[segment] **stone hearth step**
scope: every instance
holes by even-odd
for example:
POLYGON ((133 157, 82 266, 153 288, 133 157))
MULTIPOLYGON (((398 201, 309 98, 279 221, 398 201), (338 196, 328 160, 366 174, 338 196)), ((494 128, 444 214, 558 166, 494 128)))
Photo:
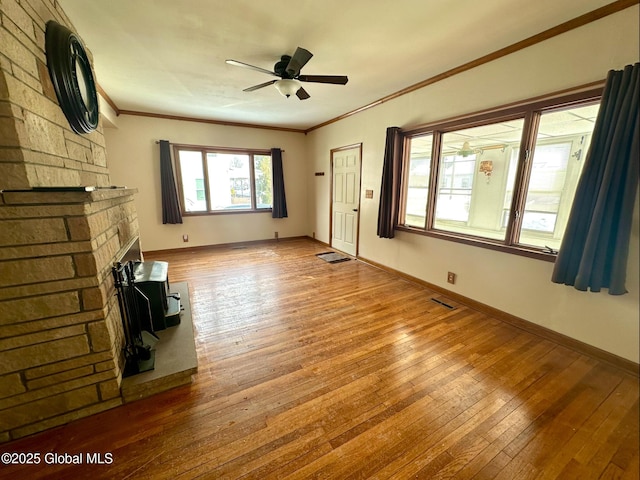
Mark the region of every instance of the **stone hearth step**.
POLYGON ((159 339, 155 347, 155 366, 153 370, 130 376, 122 380, 121 389, 124 401, 129 402, 147 397, 183 385, 190 384, 192 380, 192 375, 197 372, 197 358, 195 345, 193 324, 191 314, 188 287, 187 282, 171 283, 171 293, 179 292, 183 308, 180 324, 155 332, 159 339))

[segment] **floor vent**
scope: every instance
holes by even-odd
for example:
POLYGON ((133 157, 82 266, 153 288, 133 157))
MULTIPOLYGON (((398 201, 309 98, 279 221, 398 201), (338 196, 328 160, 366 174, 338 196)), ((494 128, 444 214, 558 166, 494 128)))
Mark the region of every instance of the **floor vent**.
POLYGON ((432 301, 441 305, 447 308, 452 310, 456 308, 455 307, 435 298, 431 298, 431 302, 432 301))

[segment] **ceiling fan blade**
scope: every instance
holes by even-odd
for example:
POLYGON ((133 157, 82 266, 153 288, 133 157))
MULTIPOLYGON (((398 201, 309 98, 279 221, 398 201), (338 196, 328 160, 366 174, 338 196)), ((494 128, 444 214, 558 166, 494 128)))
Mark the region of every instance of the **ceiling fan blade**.
POLYGON ((247 88, 242 91, 246 92, 249 92, 257 90, 273 84, 279 80, 272 80, 261 84, 250 87, 247 88))
POLYGON ((299 75, 296 79, 300 81, 307 82, 334 84, 345 85, 348 81, 348 76, 324 75, 299 75))
POLYGON ((298 46, 293 56, 290 60, 286 68, 287 74, 293 78, 297 76, 304 65, 312 58, 313 54, 307 50, 298 46))
POLYGON ((300 100, 304 100, 310 98, 310 96, 306 90, 303 90, 305 89, 301 87, 296 93, 296 95, 300 100))
POLYGON ((228 59, 225 62, 230 65, 242 67, 247 68, 264 73, 275 76, 277 76, 276 73, 265 69, 242 62, 236 60, 228 59))

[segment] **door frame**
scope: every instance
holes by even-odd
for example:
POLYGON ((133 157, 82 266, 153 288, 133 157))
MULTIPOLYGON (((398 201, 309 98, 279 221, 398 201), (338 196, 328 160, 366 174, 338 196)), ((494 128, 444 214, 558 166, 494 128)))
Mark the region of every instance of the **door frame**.
POLYGON ((359 171, 358 194, 358 214, 356 232, 356 259, 359 252, 360 234, 361 193, 362 181, 362 142, 335 148, 330 150, 330 178, 329 207, 329 246, 333 248, 333 201, 334 179, 334 172, 333 157, 334 153, 347 150, 355 149, 359 149, 359 171))

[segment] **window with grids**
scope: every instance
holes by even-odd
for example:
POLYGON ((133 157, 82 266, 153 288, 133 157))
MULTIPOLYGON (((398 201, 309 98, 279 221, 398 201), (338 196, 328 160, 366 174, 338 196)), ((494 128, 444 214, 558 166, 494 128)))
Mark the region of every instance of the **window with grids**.
POLYGON ((514 248, 521 251, 554 253, 560 246, 599 108, 600 90, 595 90, 467 118, 457 122, 450 122, 405 132, 402 197, 398 228, 498 248, 514 248))
POLYGON ((197 214, 265 211, 272 209, 272 179, 271 156, 269 151, 235 150, 211 147, 205 148, 176 145, 174 151, 181 204, 184 215, 197 214))

